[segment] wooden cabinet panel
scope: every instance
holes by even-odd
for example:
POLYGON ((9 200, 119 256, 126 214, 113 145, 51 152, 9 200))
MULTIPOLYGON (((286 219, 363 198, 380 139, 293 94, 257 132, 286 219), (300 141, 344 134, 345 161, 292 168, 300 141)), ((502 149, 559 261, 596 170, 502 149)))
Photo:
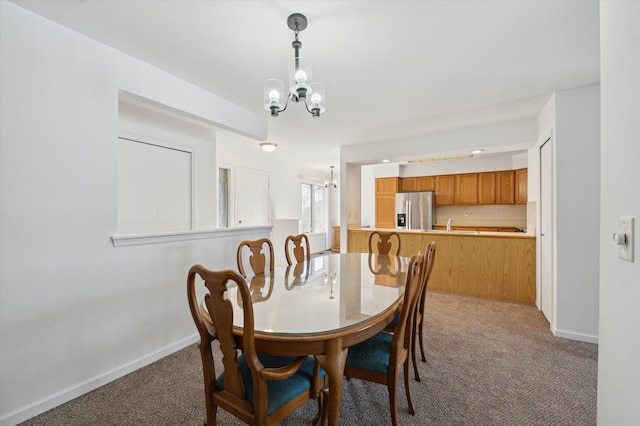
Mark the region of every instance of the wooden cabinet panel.
POLYGON ((456 186, 455 193, 455 203, 459 205, 474 205, 478 203, 478 176, 477 172, 472 174, 465 174, 455 175, 456 186))
POLYGON ((375 204, 375 224, 376 228, 395 228, 395 194, 390 195, 381 195, 376 197, 375 204))
MULTIPOLYGON (((429 284, 429 289, 529 304, 534 305, 536 298, 536 240, 534 236, 521 235, 487 236, 472 234, 425 233, 399 230, 402 241, 401 256, 409 256, 426 246, 431 240, 436 242, 437 254, 429 284)), ((366 253, 370 230, 348 230, 348 252, 366 253)))
POLYGON ((496 204, 515 204, 515 175, 513 170, 509 170, 507 171, 502 171, 496 172, 496 204))
POLYGON ((427 176, 425 177, 417 177, 416 180, 416 190, 419 191, 434 191, 435 189, 435 177, 433 176, 427 176))
POLYGON ((456 200, 455 197, 455 181, 456 183, 455 175, 444 175, 440 176, 435 176, 435 205, 454 205, 456 200))
POLYGON ((527 203, 528 199, 528 171, 525 167, 524 169, 519 169, 515 171, 515 200, 516 204, 523 204, 527 203))
POLYGON ((398 192, 399 182, 399 177, 390 177, 388 178, 375 178, 375 189, 376 195, 383 194, 394 194, 398 192))
POLYGON ((334 226, 332 227, 333 231, 333 242, 331 250, 333 252, 340 252, 340 226, 334 226))
POLYGON ((488 172, 484 173, 478 173, 478 204, 484 205, 489 204, 495 204, 496 200, 496 172, 488 172))
POLYGON ((416 178, 414 177, 411 177, 407 178, 400 178, 400 192, 414 192, 417 190, 416 187, 416 178))

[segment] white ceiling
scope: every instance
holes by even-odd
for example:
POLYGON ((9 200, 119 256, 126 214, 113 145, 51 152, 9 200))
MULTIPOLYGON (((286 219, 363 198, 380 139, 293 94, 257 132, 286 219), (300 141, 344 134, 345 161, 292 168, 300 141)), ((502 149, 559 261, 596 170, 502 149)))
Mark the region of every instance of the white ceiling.
POLYGON ((599 82, 599 15, 597 0, 409 1, 229 1, 15 0, 17 4, 198 85, 268 118, 269 139, 280 145, 273 158, 289 161, 304 159, 306 167, 325 169, 339 162, 339 146, 409 137, 432 131, 535 115, 552 91, 599 82), (318 119, 312 119, 301 104, 293 104, 277 118, 271 118, 263 106, 262 82, 268 78, 288 79, 288 65, 293 59, 293 32, 287 28, 286 17, 295 12, 306 14, 310 26, 300 33, 301 55, 311 60, 314 80, 326 85, 328 110, 318 119))

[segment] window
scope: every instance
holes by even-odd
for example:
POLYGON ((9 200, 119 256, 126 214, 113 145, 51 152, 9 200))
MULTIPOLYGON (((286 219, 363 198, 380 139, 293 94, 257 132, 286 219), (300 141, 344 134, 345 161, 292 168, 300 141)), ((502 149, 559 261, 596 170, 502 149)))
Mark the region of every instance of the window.
POLYGON ((219 168, 218 181, 218 228, 227 228, 229 225, 229 169, 225 168, 219 168))
POLYGON ((309 233, 321 233, 326 232, 325 220, 326 216, 325 189, 323 184, 302 183, 301 192, 301 204, 302 210, 301 231, 309 233))

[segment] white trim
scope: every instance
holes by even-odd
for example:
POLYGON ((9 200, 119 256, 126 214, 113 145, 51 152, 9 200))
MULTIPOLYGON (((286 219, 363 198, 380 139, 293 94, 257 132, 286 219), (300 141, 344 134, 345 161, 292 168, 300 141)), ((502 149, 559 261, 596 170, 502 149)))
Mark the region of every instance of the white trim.
POLYGON ((110 236, 114 247, 173 242, 212 238, 218 238, 253 234, 257 231, 271 232, 272 226, 256 226, 254 227, 242 227, 221 229, 205 230, 182 231, 161 233, 139 234, 117 235, 110 236))
POLYGON ((599 336, 595 335, 574 332, 563 330, 555 329, 554 335, 557 337, 590 343, 598 344, 599 340, 599 336))
POLYGON ((194 334, 175 343, 139 358, 120 367, 100 375, 94 377, 81 383, 74 385, 50 396, 8 413, 0 419, 0 426, 15 425, 38 415, 111 382, 152 363, 176 352, 200 340, 198 334, 194 334))

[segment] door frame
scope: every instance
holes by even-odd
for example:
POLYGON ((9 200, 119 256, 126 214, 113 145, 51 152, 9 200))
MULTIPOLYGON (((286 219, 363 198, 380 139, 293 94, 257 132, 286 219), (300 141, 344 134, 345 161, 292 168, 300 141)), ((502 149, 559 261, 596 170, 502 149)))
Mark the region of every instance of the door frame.
POLYGON ((539 219, 538 228, 538 255, 539 295, 539 307, 549 322, 551 330, 555 335, 557 308, 557 295, 555 275, 556 270, 554 250, 556 233, 555 232, 555 148, 552 135, 539 145, 539 190, 538 215, 539 219), (550 174, 546 180, 542 170, 548 170, 550 174), (543 150, 546 146, 548 150, 546 160, 543 150), (545 214, 550 223, 546 223, 545 214), (548 272, 543 266, 548 265, 548 272), (550 162, 545 167, 545 161, 550 162), (545 188, 549 190, 545 194, 545 188))

